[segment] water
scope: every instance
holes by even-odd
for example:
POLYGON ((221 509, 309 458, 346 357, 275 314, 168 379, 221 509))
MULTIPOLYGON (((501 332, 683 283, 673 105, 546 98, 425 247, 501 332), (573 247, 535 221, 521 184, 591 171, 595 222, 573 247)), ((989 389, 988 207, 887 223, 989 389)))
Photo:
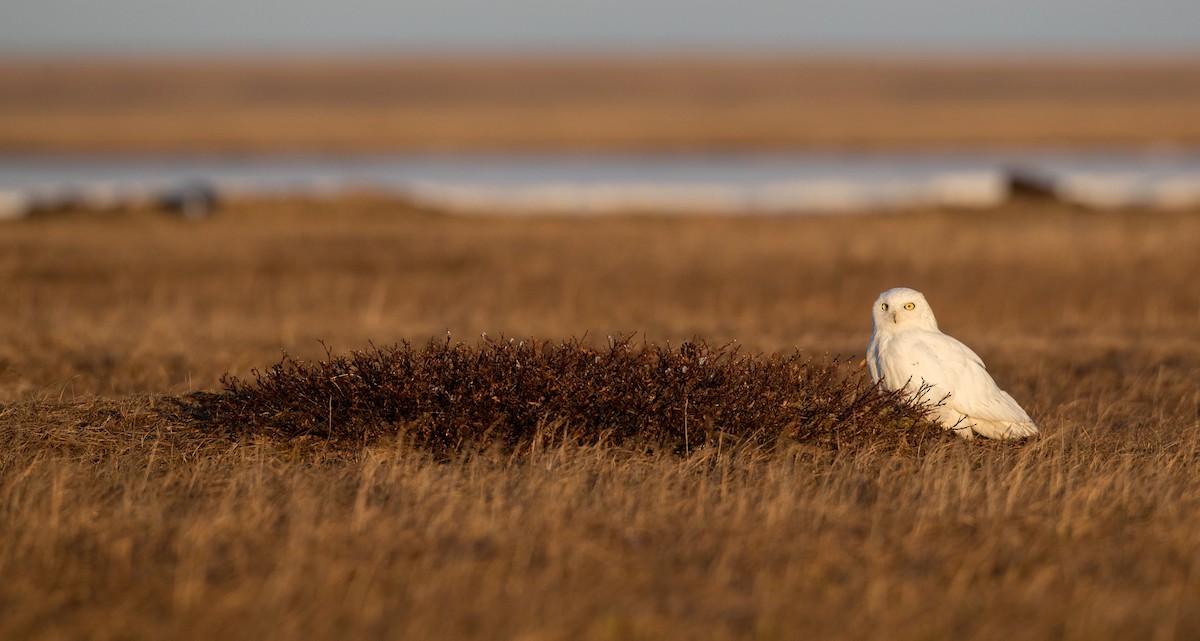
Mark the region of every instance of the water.
POLYGON ((34 207, 65 200, 101 205, 136 199, 158 198, 184 186, 202 184, 222 195, 276 193, 337 193, 345 189, 368 188, 389 191, 452 210, 588 213, 635 209, 694 211, 761 212, 857 211, 917 205, 992 207, 1009 197, 1013 166, 1045 182, 1059 197, 1090 206, 1105 207, 1129 205, 1191 206, 1200 202, 1200 148, 1153 152, 1124 150, 1080 151, 900 151, 877 153, 814 152, 770 154, 503 154, 270 157, 106 156, 0 155, 0 208, 34 207))

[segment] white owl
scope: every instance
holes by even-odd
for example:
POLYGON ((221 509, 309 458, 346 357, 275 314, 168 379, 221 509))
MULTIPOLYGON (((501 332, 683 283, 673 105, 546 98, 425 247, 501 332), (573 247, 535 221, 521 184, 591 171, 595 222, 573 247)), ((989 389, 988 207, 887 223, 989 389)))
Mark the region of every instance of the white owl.
POLYGON ((991 439, 1011 439, 1029 437, 1039 433, 1037 426, 1011 396, 996 385, 979 356, 961 342, 939 330, 933 313, 923 294, 910 288, 894 288, 882 293, 875 302, 873 313, 873 332, 868 346, 867 363, 873 380, 887 390, 906 389, 915 394, 923 384, 931 387, 925 399, 934 403, 943 401, 931 414, 937 421, 960 436, 970 439, 977 434, 991 439))

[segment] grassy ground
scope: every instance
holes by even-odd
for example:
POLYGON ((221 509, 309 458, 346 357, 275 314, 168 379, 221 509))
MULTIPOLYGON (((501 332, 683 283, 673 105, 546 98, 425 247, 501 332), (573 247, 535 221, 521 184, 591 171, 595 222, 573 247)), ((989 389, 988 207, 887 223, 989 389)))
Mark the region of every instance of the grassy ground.
POLYGON ((332 638, 556 639, 763 638, 1172 639, 1200 636, 1200 393, 1200 218, 1193 213, 1088 213, 1033 202, 986 213, 925 211, 851 218, 682 218, 647 216, 590 219, 445 217, 365 197, 334 202, 236 202, 211 220, 191 224, 147 212, 49 217, 6 226, 0 245, 0 636, 18 638, 332 638), (1028 444, 964 443, 947 436, 912 450, 864 446, 845 452, 802 443, 717 444, 681 457, 611 445, 565 445, 513 453, 492 449, 439 462, 404 438, 379 438, 355 445, 254 433, 234 438, 208 430, 179 410, 175 394, 219 388, 219 376, 273 365, 283 350, 309 360, 369 346, 445 335, 477 345, 480 335, 605 341, 627 331, 661 344, 700 336, 717 345, 737 340, 745 352, 862 355, 870 330, 870 304, 879 291, 898 284, 925 291, 944 329, 976 348, 995 376, 1040 422, 1046 436, 1028 444))
POLYGON ((798 147, 909 147, 1200 144, 1200 64, 1194 59, 926 59, 897 57, 852 59, 721 57, 597 59, 579 58, 416 58, 403 59, 155 60, 0 60, 0 150, 92 152, 344 152, 413 150, 560 149, 794 149, 798 147))

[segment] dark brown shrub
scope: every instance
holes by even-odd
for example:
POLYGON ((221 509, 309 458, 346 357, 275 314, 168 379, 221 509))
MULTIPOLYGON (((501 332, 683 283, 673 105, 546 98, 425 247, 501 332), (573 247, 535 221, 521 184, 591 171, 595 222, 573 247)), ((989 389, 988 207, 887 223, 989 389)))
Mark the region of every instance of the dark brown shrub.
POLYGON ((415 350, 410 343, 356 352, 318 362, 305 362, 285 355, 281 362, 247 380, 226 376, 222 393, 195 397, 198 412, 211 424, 236 435, 267 433, 290 437, 312 435, 336 441, 362 442, 401 433, 415 444, 443 456, 468 447, 520 447, 539 439, 634 445, 686 453, 710 443, 716 437, 768 445, 786 439, 833 448, 870 443, 913 444, 942 432, 923 420, 923 410, 893 394, 880 392, 865 383, 857 370, 836 359, 815 360, 800 353, 748 356, 728 346, 714 348, 699 340, 672 347, 610 338, 607 348, 593 348, 577 340, 557 342, 485 339, 478 347, 445 339, 415 350))

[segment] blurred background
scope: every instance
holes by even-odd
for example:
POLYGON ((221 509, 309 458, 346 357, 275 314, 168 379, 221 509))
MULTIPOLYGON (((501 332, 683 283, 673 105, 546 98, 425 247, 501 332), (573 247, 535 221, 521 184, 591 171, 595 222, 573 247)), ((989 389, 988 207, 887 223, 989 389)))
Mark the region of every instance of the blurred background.
POLYGON ((484 0, 304 2, 4 1, 0 6, 0 216, 11 218, 67 205, 103 208, 126 202, 204 203, 245 192, 326 192, 365 187, 395 192, 443 209, 586 213, 639 209, 763 212, 857 211, 910 206, 995 207, 1017 190, 1032 190, 1091 207, 1188 207, 1200 201, 1200 5, 1183 0, 1121 1, 847 2, 760 0, 749 2, 484 0))
POLYGON ((576 0, 568 3, 545 0, 408 0, 404 2, 349 0, 333 5, 315 0, 215 0, 205 3, 117 0, 101 4, 82 0, 47 0, 40 2, 5 1, 0 29, 0 48, 9 53, 216 53, 281 52, 574 51, 607 52, 689 50, 818 52, 917 51, 1036 53, 1163 53, 1196 51, 1200 8, 1188 0, 1150 0, 1134 3, 1117 0, 983 0, 966 4, 939 0, 907 0, 902 2, 753 0, 737 4, 710 0, 576 0))

